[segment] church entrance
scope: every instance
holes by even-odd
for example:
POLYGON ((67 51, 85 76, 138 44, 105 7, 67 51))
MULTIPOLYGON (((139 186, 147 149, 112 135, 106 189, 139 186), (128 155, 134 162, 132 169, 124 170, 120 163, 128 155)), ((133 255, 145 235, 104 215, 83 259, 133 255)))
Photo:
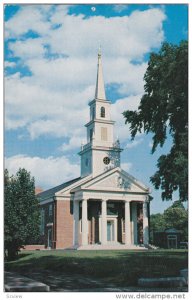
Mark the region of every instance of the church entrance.
POLYGON ((115 240, 114 231, 114 221, 112 220, 108 220, 107 223, 107 241, 110 242, 114 241, 115 240))

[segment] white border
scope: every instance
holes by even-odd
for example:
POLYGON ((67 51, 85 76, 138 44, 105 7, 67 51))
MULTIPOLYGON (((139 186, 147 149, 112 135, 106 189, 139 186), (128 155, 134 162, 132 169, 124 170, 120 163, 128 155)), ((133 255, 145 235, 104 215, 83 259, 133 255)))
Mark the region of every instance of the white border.
MULTIPOLYGON (((47 0, 46 2, 35 0, 27 2, 23 0, 18 1, 12 0, 7 0, 0 3, 0 7, 1 11, 0 16, 1 19, 0 34, 1 41, 3 41, 3 5, 6 4, 56 4, 69 4, 67 3, 76 4, 80 3, 82 4, 189 4, 189 35, 188 33, 189 40, 189 82, 190 84, 192 79, 191 72, 191 54, 192 54, 190 38, 191 33, 192 15, 192 4, 190 0, 174 0, 174 2, 166 0, 162 1, 149 0, 145 2, 140 0, 128 1, 121 0, 120 3, 116 0, 106 1, 105 2, 100 0, 88 2, 84 1, 85 2, 75 0, 67 1, 60 0, 54 1, 47 0)), ((1 280, 1 291, 0 293, 1 299, 6 299, 17 296, 21 295, 23 299, 32 299, 39 297, 39 299, 45 298, 51 300, 56 297, 59 299, 91 299, 98 299, 98 293, 32 293, 3 293, 3 280, 1 280)), ((3 124, 1 121, 1 141, 0 153, 2 170, 1 175, 0 182, 3 183, 3 124)), ((2 223, 0 227, 0 233, 2 238, 3 234, 3 190, 1 187, 0 192, 1 205, 0 214, 1 212, 0 218, 2 223)), ((105 299, 118 299, 114 296, 117 294, 128 294, 126 293, 99 293, 99 297, 103 297, 105 299)), ((149 296, 152 294, 158 295, 169 294, 174 295, 179 293, 143 293, 143 298, 138 298, 137 295, 139 293, 130 293, 135 295, 135 299, 151 299, 145 296, 146 294, 149 296)), ((0 78, 2 84, 3 82, 3 42, 1 44, 1 67, 0 78)), ((0 104, 1 120, 3 120, 3 88, 1 83, 1 99, 0 104)), ((190 101, 189 102, 189 119, 190 123, 189 132, 189 137, 192 136, 191 129, 191 116, 192 111, 190 101)), ((191 294, 190 282, 189 284, 190 293, 184 293, 185 298, 177 298, 180 299, 191 299, 192 293, 191 294)), ((192 188, 189 183, 189 204, 192 199, 190 199, 192 188)), ((188 223, 190 224, 189 232, 190 246, 191 244, 191 222, 188 223)), ((1 259, 1 276, 3 273, 3 262, 1 259)), ((191 175, 191 158, 189 161, 189 170, 191 175)), ((189 259, 189 266, 192 266, 191 256, 190 254, 189 259)), ((3 241, 1 237, 0 241, 1 245, 1 249, 3 250, 3 241)), ((189 84, 189 101, 191 94, 191 87, 189 84)), ((191 138, 189 144, 189 149, 191 149, 191 138)), ((191 277, 191 270, 192 267, 190 269, 190 279, 191 277)), ((191 209, 189 218, 191 218, 191 209)), ((182 296, 183 292, 179 294, 182 296)))

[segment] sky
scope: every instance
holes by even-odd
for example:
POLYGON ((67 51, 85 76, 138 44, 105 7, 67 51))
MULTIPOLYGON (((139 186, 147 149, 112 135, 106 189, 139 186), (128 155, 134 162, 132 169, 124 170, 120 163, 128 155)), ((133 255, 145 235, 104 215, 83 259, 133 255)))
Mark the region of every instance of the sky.
MULTIPOLYGON (((156 191, 150 182, 150 177, 155 173, 157 160, 160 155, 168 153, 171 145, 171 138, 167 140, 163 148, 159 147, 155 153, 151 155, 152 135, 140 134, 131 142, 129 129, 121 113, 126 110, 137 110, 141 98, 144 92, 144 84, 143 77, 145 73, 150 53, 159 51, 164 41, 175 44, 179 44, 181 40, 188 38, 188 8, 187 4, 157 5, 126 4, 60 5, 31 5, 5 5, 4 12, 4 65, 5 69, 4 78, 4 143, 5 165, 11 174, 15 174, 20 167, 26 168, 35 178, 36 186, 47 189, 79 176, 80 172, 80 160, 78 154, 82 142, 86 143, 86 130, 84 126, 89 120, 89 109, 88 104, 94 97, 97 67, 97 52, 101 44, 103 71, 107 99, 112 101, 112 118, 115 122, 115 137, 119 137, 123 151, 121 157, 121 165, 123 169, 151 188, 153 199, 151 203, 151 213, 163 212, 172 202, 163 202, 161 198, 161 191, 156 191)), ((178 195, 176 193, 172 199, 177 200, 178 195)))

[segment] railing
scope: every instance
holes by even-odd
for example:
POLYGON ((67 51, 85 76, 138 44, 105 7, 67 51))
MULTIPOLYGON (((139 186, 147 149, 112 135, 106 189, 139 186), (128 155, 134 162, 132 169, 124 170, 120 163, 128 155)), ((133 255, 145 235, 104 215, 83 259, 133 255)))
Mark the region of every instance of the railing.
POLYGON ((95 142, 94 138, 93 140, 86 144, 82 144, 81 147, 81 151, 83 151, 87 149, 91 146, 100 146, 102 147, 105 146, 113 148, 120 149, 120 144, 119 140, 115 141, 111 146, 111 144, 109 141, 108 143, 105 141, 101 141, 100 144, 101 145, 99 145, 96 143, 95 142))

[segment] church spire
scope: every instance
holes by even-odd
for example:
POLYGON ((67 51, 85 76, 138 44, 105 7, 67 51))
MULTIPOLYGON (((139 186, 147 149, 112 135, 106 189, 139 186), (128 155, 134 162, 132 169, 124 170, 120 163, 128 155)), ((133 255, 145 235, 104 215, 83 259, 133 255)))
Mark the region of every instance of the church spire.
POLYGON ((97 76, 96 86, 95 95, 95 99, 99 99, 106 100, 104 84, 102 69, 101 54, 101 48, 99 48, 98 55, 98 59, 97 76))

